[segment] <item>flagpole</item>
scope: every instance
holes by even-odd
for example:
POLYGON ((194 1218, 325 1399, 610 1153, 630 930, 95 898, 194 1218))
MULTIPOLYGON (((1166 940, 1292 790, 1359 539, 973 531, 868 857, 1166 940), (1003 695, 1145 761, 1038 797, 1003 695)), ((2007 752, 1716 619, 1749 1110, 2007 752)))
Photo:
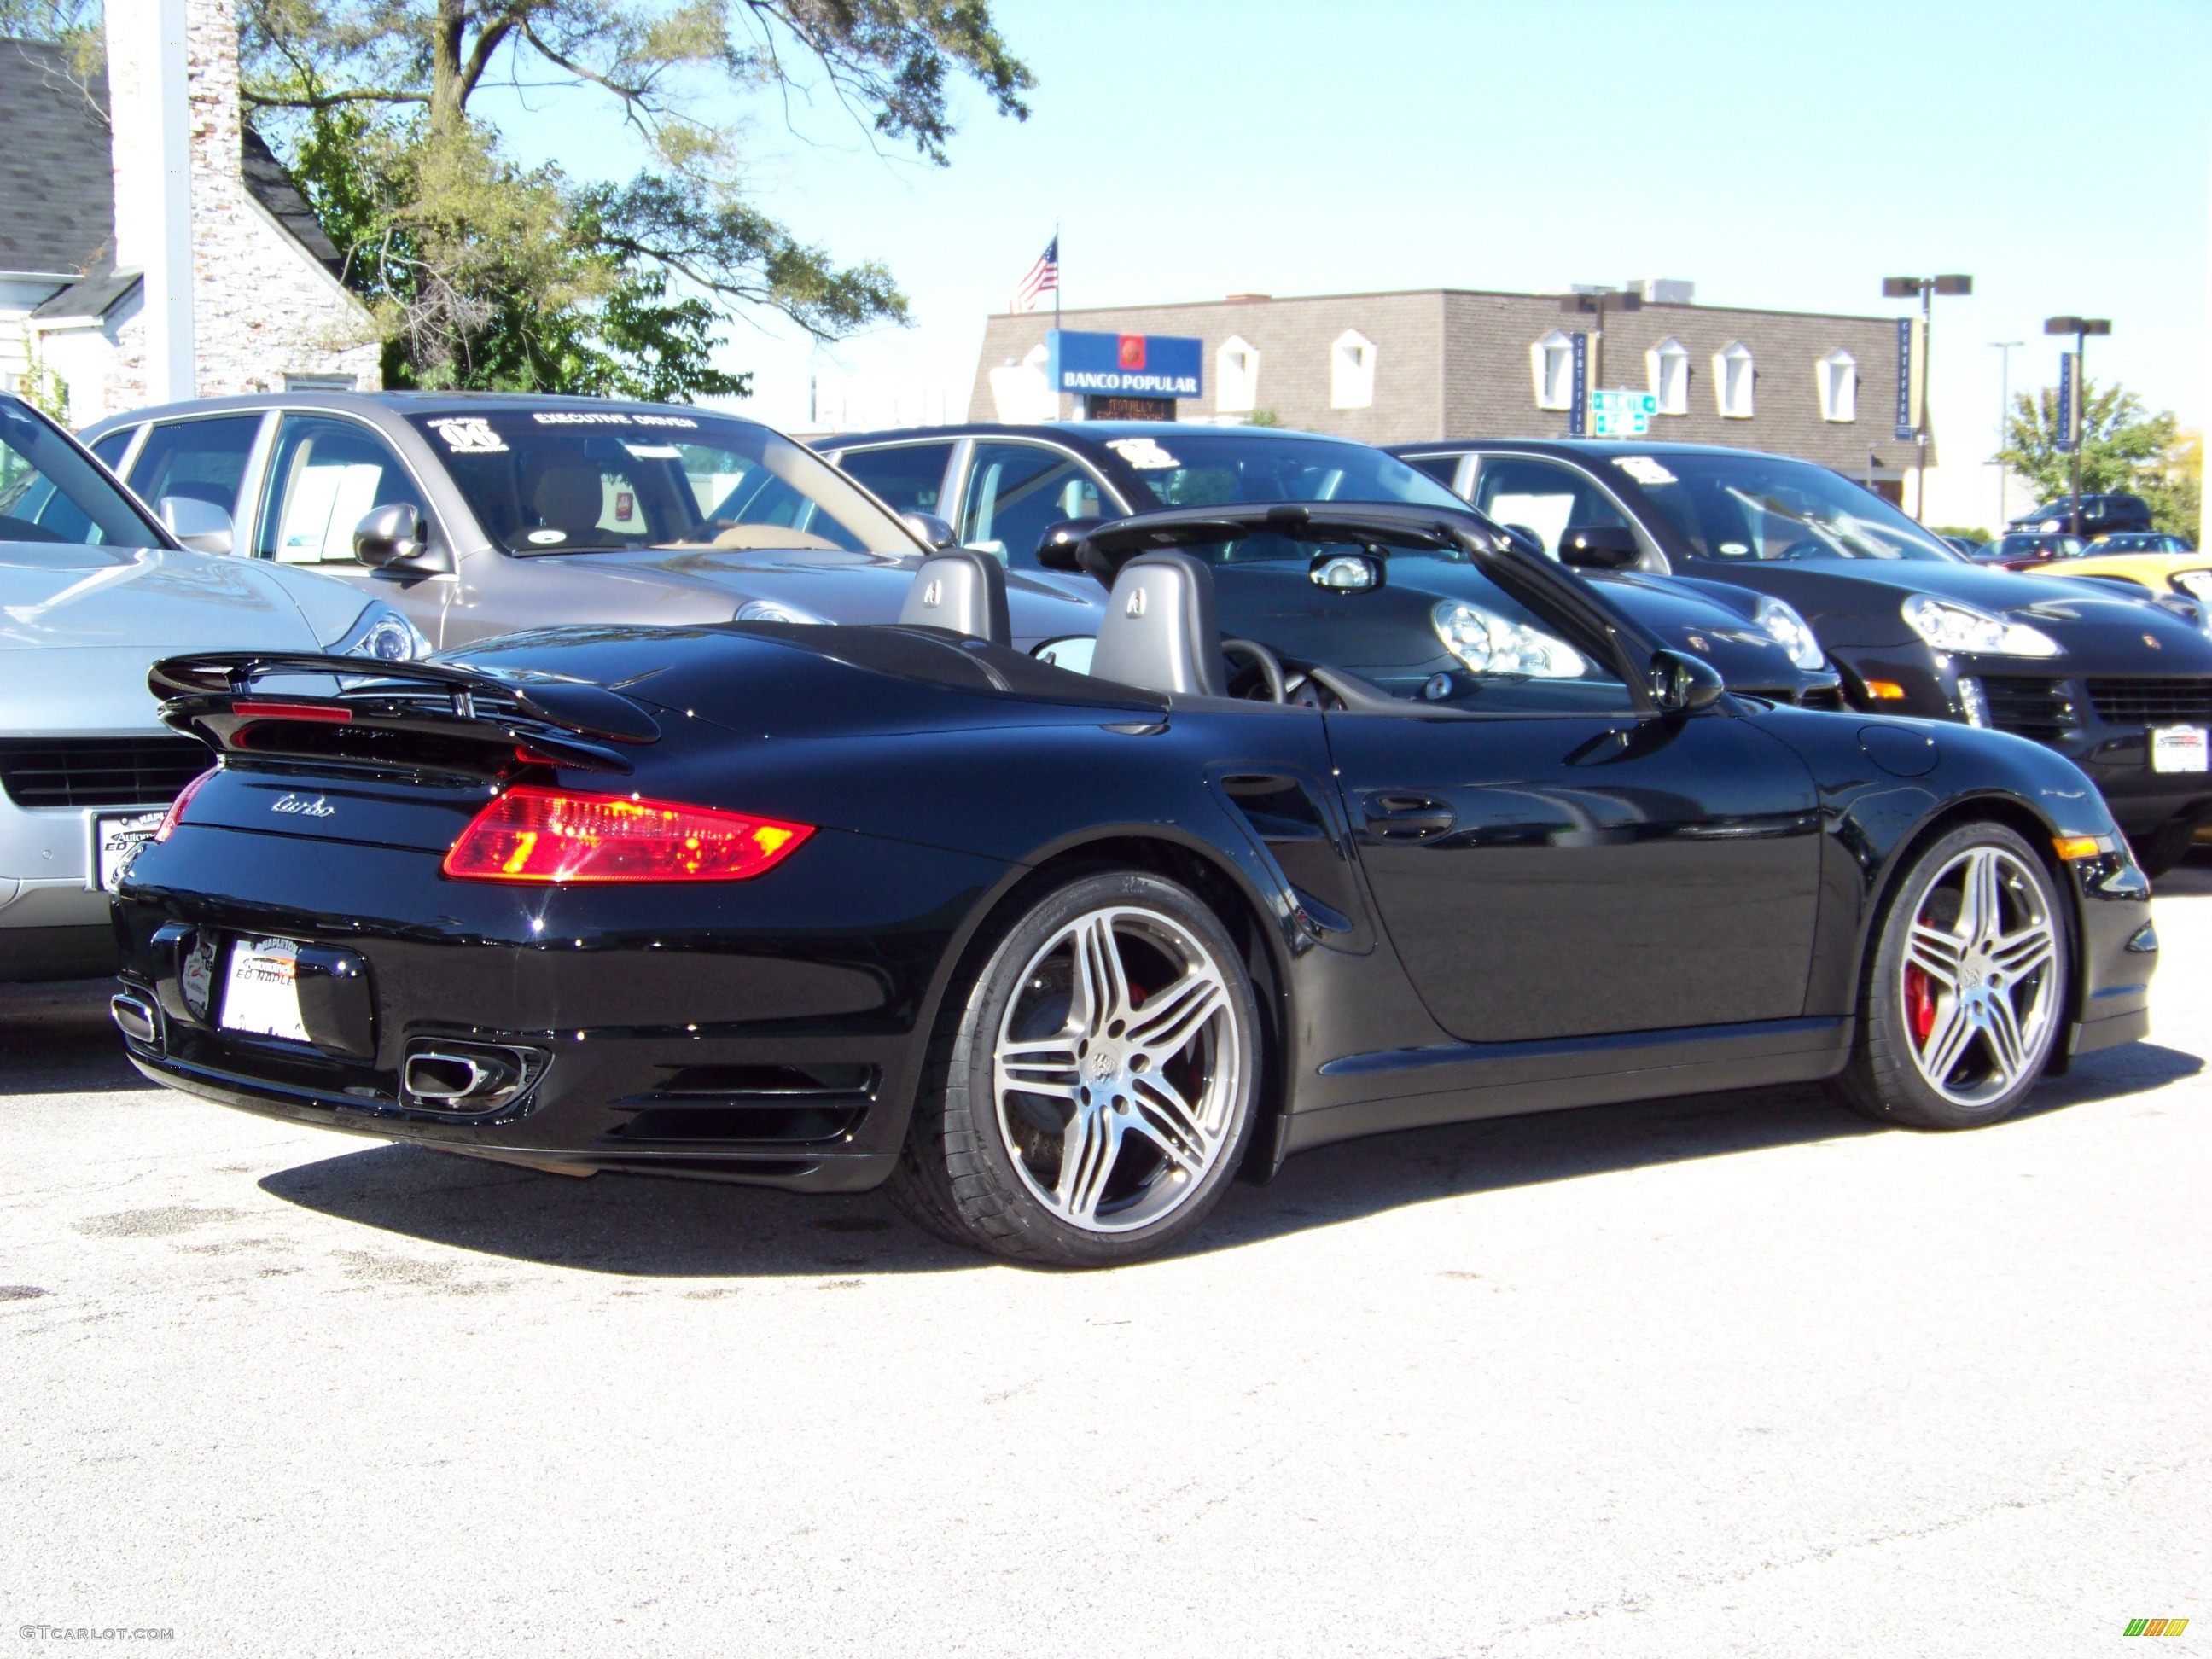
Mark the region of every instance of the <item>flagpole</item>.
POLYGON ((1054 325, 1056 331, 1060 326, 1060 252, 1058 246, 1060 233, 1060 222, 1056 220, 1053 244, 1054 260, 1054 325))

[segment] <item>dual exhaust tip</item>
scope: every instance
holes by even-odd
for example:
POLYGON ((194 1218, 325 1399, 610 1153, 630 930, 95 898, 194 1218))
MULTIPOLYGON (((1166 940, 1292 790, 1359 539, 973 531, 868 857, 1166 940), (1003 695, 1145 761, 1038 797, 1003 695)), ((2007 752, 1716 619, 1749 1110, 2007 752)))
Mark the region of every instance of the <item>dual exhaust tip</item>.
MULTIPOLYGON (((472 1115, 493 1112, 514 1101, 541 1077, 550 1058, 538 1050, 486 1044, 442 1042, 413 1047, 403 1060, 401 1081, 404 1103, 418 1108, 472 1115)), ((151 1047, 160 1047, 160 1018, 151 1003, 134 994, 118 994, 110 998, 110 1015, 116 1025, 131 1041, 151 1047)))

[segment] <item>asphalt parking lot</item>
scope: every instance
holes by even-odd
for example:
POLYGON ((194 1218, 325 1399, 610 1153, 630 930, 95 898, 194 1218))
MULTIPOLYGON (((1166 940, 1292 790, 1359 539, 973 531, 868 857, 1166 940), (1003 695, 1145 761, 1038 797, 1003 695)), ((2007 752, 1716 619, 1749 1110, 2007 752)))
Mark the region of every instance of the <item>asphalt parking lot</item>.
POLYGON ((125 1066, 85 990, 15 988, 0 1000, 0 1109, 9 1175, 0 1196, 0 1601, 29 1650, 58 1642, 44 1627, 170 1630, 174 1653, 1750 1654, 2084 1654, 2119 1639, 2130 1618, 2212 1616, 2206 1056, 2212 1055, 2212 865, 2161 883, 2162 965, 2150 1042, 2094 1057, 1998 1129, 1948 1138, 1871 1129, 1807 1089, 1703 1097, 1411 1133, 1309 1154, 1267 1189, 1236 1188, 1191 1249, 1118 1273, 1062 1277, 989 1263, 923 1239, 875 1198, 830 1200, 612 1176, 576 1182, 281 1127, 146 1086, 125 1066))

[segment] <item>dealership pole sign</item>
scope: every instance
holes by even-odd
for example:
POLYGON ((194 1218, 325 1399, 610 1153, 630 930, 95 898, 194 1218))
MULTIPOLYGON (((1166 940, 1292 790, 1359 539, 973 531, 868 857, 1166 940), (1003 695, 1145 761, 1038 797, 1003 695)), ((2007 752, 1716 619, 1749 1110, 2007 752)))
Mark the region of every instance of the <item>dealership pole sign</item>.
POLYGON ((1569 436, 1577 438, 1586 436, 1586 410, 1588 407, 1588 368, 1589 336, 1582 331, 1571 335, 1571 387, 1569 436))
POLYGON ((1203 341, 1199 338, 1054 330, 1048 332, 1048 377, 1055 392, 1086 396, 1114 396, 1158 398, 1197 398, 1202 395, 1203 341))
POLYGON ((2056 426, 2057 436, 2053 447, 2057 453, 2070 453, 2075 450, 2078 441, 2077 394, 2076 354, 2069 352, 2061 355, 2056 426))
POLYGON ((1912 399, 1914 325, 1917 319, 1901 317, 1896 320, 1897 386, 1894 437, 1901 441, 1915 438, 1917 429, 1912 399))

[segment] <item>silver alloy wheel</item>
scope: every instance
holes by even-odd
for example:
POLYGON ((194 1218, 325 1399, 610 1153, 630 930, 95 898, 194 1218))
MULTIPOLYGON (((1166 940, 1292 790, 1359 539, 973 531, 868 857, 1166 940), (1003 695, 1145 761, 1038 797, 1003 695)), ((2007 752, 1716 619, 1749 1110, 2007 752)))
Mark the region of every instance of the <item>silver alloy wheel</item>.
POLYGON ((1972 848, 1952 859, 1923 892, 1911 925, 1899 987, 1912 1057, 1923 1079, 1947 1100, 1967 1108, 1988 1104, 2008 1093, 2043 1061, 2056 1013, 2057 933, 2041 885, 2016 855, 2001 848, 1972 848))
POLYGON ((1062 927, 1030 957, 1000 1024, 994 1048, 993 1086, 998 1126, 1013 1164, 1030 1193, 1058 1218, 1088 1231, 1117 1234, 1148 1225, 1173 1212, 1195 1193, 1229 1143, 1246 1059, 1224 968, 1196 934, 1152 908, 1119 905, 1089 910, 1062 927))

